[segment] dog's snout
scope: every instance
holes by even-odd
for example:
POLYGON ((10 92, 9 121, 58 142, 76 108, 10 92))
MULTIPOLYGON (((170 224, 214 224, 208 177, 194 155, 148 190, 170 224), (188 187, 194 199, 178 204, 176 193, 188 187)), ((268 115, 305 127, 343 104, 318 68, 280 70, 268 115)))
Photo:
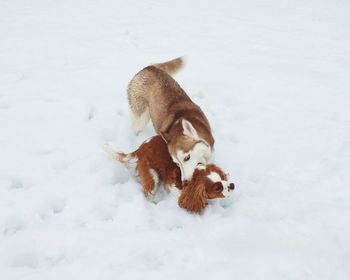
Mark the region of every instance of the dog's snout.
POLYGON ((229 185, 229 189, 232 190, 234 190, 235 186, 234 183, 230 183, 229 185))
POLYGON ((188 180, 183 180, 182 183, 183 186, 187 186, 188 184, 188 180))

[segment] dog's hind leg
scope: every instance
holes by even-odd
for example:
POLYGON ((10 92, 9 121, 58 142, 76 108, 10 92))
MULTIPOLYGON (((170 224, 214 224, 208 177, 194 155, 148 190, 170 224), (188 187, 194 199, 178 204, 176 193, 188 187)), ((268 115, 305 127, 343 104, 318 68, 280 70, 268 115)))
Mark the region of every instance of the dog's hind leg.
POLYGON ((143 189, 145 195, 148 200, 153 201, 154 201, 155 196, 159 183, 159 177, 157 173, 154 169, 150 168, 146 162, 142 161, 138 161, 136 169, 137 169, 143 189))
POLYGON ((135 134, 137 135, 142 131, 149 121, 150 120, 150 116, 148 107, 140 114, 139 114, 132 112, 132 127, 135 134))
POLYGON ((138 135, 142 131, 149 121, 150 117, 147 99, 147 94, 138 80, 137 75, 130 83, 128 87, 128 99, 131 111, 132 111, 132 127, 135 134, 138 135))

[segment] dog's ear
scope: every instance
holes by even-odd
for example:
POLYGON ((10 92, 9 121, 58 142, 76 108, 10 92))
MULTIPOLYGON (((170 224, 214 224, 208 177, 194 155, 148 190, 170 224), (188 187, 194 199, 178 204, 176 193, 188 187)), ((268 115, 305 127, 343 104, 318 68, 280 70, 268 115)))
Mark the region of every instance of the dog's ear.
POLYGON ((199 138, 196 130, 188 120, 182 119, 183 134, 193 139, 197 139, 199 138))
POLYGON ((182 189, 182 191, 178 201, 179 206, 191 212, 195 212, 198 213, 202 211, 206 206, 207 202, 207 196, 205 188, 205 184, 202 182, 195 183, 194 184, 190 184, 182 189))

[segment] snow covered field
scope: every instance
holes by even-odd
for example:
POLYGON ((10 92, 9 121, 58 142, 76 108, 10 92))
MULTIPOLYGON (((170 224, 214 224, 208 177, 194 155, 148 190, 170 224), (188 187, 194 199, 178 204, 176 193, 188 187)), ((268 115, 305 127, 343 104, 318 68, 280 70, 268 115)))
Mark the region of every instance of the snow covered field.
POLYGON ((56 279, 350 279, 350 1, 283 1, 106 1, 15 1, 0 0, 0 280, 25 279, 39 280, 56 279), (118 150, 130 151, 154 133, 151 125, 137 137, 132 134, 126 95, 127 83, 137 71, 151 63, 165 61, 186 54, 188 65, 175 77, 185 90, 202 108, 211 122, 216 140, 216 160, 230 175, 237 188, 231 198, 211 203, 202 215, 193 215, 179 208, 174 197, 161 193, 158 205, 146 201, 137 180, 120 164, 109 159, 100 147, 108 141, 118 150))

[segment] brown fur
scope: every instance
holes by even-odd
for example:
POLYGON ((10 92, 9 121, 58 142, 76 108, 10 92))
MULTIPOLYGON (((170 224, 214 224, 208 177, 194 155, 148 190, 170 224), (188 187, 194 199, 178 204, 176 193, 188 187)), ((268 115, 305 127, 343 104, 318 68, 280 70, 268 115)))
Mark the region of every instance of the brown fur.
POLYGON ((181 177, 180 170, 173 162, 168 152, 166 142, 158 135, 145 142, 135 151, 129 154, 121 153, 116 153, 116 159, 127 165, 131 159, 137 159, 136 168, 146 197, 150 197, 157 188, 156 184, 149 170, 153 169, 158 175, 163 182, 164 186, 168 186, 173 185, 182 191, 179 200, 179 206, 192 212, 201 212, 205 207, 208 199, 218 198, 223 197, 222 189, 218 188, 218 184, 210 180, 207 176, 212 172, 218 173, 222 180, 227 180, 227 175, 217 166, 213 164, 207 165, 205 169, 195 171, 192 179, 187 186, 184 187, 181 182, 181 177))
POLYGON ((189 97, 176 81, 169 75, 174 73, 182 67, 183 63, 182 58, 178 58, 167 62, 146 67, 135 75, 128 85, 128 99, 134 120, 144 117, 144 122, 138 127, 133 127, 137 134, 147 123, 151 117, 155 131, 163 137, 168 145, 169 151, 172 155, 176 150, 180 149, 186 152, 192 148, 196 140, 190 138, 183 135, 182 130, 181 120, 185 119, 190 122, 197 132, 199 137, 203 139, 212 149, 214 144, 214 140, 208 120, 200 108, 189 97))

